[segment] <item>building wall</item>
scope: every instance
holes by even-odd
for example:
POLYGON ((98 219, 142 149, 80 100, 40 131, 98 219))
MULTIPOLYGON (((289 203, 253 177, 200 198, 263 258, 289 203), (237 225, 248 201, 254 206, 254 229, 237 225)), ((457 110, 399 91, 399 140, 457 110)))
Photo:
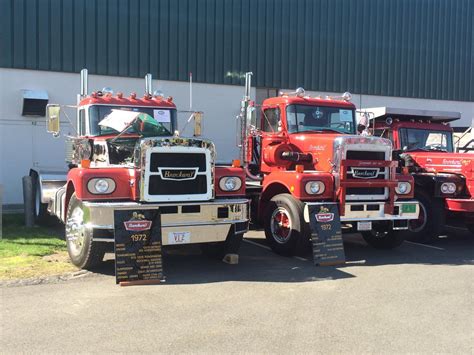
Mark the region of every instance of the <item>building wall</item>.
MULTIPOLYGON (((61 138, 54 138, 46 132, 45 117, 21 117, 22 101, 21 89, 47 90, 49 97, 49 102, 64 105, 75 105, 77 94, 80 88, 79 74, 27 70, 7 69, 0 68, 0 128, 0 183, 4 188, 3 204, 22 204, 22 176, 27 175, 31 167, 65 170, 64 159, 65 155, 64 136, 68 134, 74 134, 74 129, 62 114, 61 138)), ((193 109, 204 112, 203 137, 213 140, 217 148, 218 161, 228 162, 239 157, 236 145, 236 116, 239 112, 240 102, 243 95, 243 87, 226 85, 193 84, 193 109)), ((120 91, 126 95, 132 92, 143 93, 145 85, 144 79, 89 75, 89 91, 99 90, 107 86, 113 88, 115 92, 120 91)), ((184 82, 153 80, 154 89, 160 89, 167 95, 172 96, 179 110, 189 110, 189 84, 184 82)), ((183 128, 190 114, 186 113, 178 113, 179 127, 183 128)), ((66 108, 65 111, 73 122, 75 122, 75 108, 66 108)), ((190 135, 193 131, 192 121, 180 135, 190 135)))

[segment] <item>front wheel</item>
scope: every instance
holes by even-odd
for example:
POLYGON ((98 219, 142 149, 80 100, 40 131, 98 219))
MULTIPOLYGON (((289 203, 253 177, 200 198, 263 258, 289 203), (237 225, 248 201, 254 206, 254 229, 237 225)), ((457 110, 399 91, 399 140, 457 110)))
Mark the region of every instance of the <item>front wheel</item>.
POLYGON ((274 252, 282 255, 289 256, 301 253, 305 247, 309 245, 309 234, 303 216, 303 210, 304 206, 302 202, 296 199, 291 194, 280 194, 273 197, 268 203, 265 210, 264 219, 265 236, 270 246, 274 252))
POLYGON ((365 231, 361 233, 365 241, 371 246, 377 249, 393 249, 400 246, 405 240, 405 235, 404 231, 395 230, 387 229, 391 227, 386 225, 384 229, 383 227, 376 228, 370 231, 365 231))
POLYGON ((409 230, 408 239, 412 241, 428 243, 434 241, 439 235, 443 233, 445 221, 445 213, 442 199, 430 197, 426 192, 419 190, 415 192, 415 198, 419 201, 420 211, 418 219, 412 220, 408 223, 409 230))
POLYGON ((87 227, 86 224, 82 202, 77 198, 74 192, 69 201, 65 226, 65 233, 68 253, 72 263, 76 266, 82 269, 91 269, 98 265, 103 259, 105 252, 105 248, 103 243, 93 242, 93 230, 87 227))

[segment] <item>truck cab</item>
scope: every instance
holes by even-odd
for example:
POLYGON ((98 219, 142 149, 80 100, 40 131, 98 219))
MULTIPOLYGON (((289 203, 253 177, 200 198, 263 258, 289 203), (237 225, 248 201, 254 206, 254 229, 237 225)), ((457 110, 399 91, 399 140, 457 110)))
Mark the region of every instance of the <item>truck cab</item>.
POLYGON ((266 237, 273 250, 280 254, 291 255, 299 252, 310 241, 308 206, 326 203, 337 203, 344 230, 359 230, 369 244, 377 248, 394 248, 404 241, 404 232, 408 227, 408 221, 418 217, 418 203, 413 200, 413 179, 410 175, 398 174, 395 170, 398 163, 392 160, 392 144, 388 139, 357 135, 356 108, 350 101, 350 94, 346 93, 340 97, 310 97, 300 88, 292 93, 283 93, 279 96, 266 99, 260 106, 244 98, 242 105, 242 114, 247 122, 243 130, 244 140, 242 157, 248 178, 248 187, 258 216, 254 217, 264 226, 266 237))
POLYGON ((461 113, 455 112, 396 108, 391 107, 377 107, 360 110, 371 118, 370 131, 374 136, 385 137, 393 142, 395 157, 399 160, 401 168, 405 168, 415 178, 415 196, 420 203, 420 217, 409 224, 410 236, 413 240, 429 242, 436 238, 443 233, 445 224, 463 224, 474 234, 474 155, 466 153, 455 153, 453 141, 453 131, 449 123, 459 119, 461 113))
MULTIPOLYGON (((145 95, 138 97, 134 92, 127 97, 121 93, 114 94, 109 88, 87 94, 87 71, 81 73, 82 87, 77 107, 77 135, 66 139, 66 159, 69 169, 62 181, 55 178, 55 189, 51 192, 51 182, 39 171, 35 171, 40 209, 47 205, 47 210, 65 224, 65 233, 70 260, 80 268, 92 268, 102 261, 104 254, 114 244, 114 212, 118 210, 159 210, 161 215, 162 245, 199 244, 204 252, 219 256, 236 255, 243 235, 248 229, 249 215, 249 203, 245 196, 244 171, 238 166, 216 166, 217 152, 212 141, 198 137, 181 137, 177 130, 177 109, 171 97, 166 98, 160 93, 152 93, 151 75, 147 74, 145 95), (49 200, 41 193, 49 181, 49 200)), ((49 118, 48 127, 52 133, 59 135, 59 105, 50 105, 47 110, 49 118)), ((200 119, 201 112, 192 112, 193 119, 200 119)))

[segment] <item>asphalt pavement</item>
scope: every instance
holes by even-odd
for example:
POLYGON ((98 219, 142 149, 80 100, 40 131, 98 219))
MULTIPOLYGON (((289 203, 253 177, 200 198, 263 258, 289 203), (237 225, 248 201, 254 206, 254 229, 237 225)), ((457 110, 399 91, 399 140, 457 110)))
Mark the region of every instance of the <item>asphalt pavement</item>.
POLYGON ((267 249, 262 232, 250 232, 242 246, 239 265, 228 265, 202 256, 196 247, 174 251, 163 260, 167 282, 161 285, 122 287, 115 285, 113 260, 109 260, 99 272, 75 280, 39 285, 1 288, 1 330, 0 353, 36 352, 47 353, 172 352, 241 353, 439 353, 470 354, 474 353, 474 238, 459 230, 431 245, 408 243, 393 251, 375 250, 366 245, 359 235, 345 236, 346 265, 337 267, 317 267, 312 264, 311 256, 286 258, 276 255, 267 249))

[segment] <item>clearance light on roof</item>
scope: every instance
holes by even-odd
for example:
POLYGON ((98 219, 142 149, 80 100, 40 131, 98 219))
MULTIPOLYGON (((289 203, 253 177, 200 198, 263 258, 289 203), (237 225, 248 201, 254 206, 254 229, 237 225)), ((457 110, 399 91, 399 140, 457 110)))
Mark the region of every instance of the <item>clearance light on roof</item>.
POLYGON ((164 97, 164 93, 160 90, 155 90, 153 93, 153 97, 157 98, 158 99, 163 99, 164 97))

